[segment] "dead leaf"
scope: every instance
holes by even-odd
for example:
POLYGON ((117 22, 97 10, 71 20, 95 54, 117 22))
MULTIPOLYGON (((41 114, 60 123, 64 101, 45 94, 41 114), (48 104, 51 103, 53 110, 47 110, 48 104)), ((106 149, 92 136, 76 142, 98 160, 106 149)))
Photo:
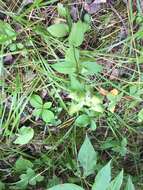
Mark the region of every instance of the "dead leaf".
POLYGON ((109 80, 113 80, 118 78, 119 74, 119 70, 115 68, 113 68, 111 74, 109 78, 111 79, 109 80))
POLYGON ((99 88, 98 91, 101 95, 106 96, 108 95, 106 94, 110 93, 106 90, 102 88, 99 88))

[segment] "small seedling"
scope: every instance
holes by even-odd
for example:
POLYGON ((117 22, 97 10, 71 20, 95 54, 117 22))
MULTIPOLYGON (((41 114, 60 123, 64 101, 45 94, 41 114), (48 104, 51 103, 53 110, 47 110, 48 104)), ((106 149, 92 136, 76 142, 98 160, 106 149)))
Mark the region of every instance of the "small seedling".
POLYGON ((19 157, 21 158, 18 158, 14 166, 14 170, 18 173, 20 173, 25 172, 28 168, 32 168, 33 167, 33 163, 32 162, 28 160, 23 158, 24 157, 19 157))
POLYGON ((49 102, 43 103, 43 101, 39 95, 33 94, 31 97, 30 102, 31 106, 35 108, 33 112, 33 115, 39 118, 39 117, 42 118, 45 123, 51 123, 54 119, 54 114, 50 109, 52 105, 52 102, 49 102))
POLYGON ((39 174, 36 174, 34 170, 30 168, 29 167, 24 175, 23 173, 20 177, 20 182, 19 180, 16 184, 16 188, 17 187, 20 189, 26 189, 28 185, 29 184, 33 186, 35 186, 37 182, 39 182, 43 181, 44 177, 39 174))

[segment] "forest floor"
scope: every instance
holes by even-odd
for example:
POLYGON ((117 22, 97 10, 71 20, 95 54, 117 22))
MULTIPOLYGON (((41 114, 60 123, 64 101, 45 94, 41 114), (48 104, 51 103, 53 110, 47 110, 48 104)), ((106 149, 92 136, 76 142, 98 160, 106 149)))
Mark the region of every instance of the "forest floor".
POLYGON ((0 0, 0 124, 0 190, 8 189, 51 190, 94 190, 116 190, 120 189, 129 190, 143 190, 143 70, 143 3, 139 0, 131 0, 127 1, 119 0, 50 0, 0 0), (104 175, 115 180, 106 187, 100 187, 99 183, 106 186, 104 175), (110 165, 107 172, 100 169, 110 165), (57 186, 68 182, 70 186, 57 186))

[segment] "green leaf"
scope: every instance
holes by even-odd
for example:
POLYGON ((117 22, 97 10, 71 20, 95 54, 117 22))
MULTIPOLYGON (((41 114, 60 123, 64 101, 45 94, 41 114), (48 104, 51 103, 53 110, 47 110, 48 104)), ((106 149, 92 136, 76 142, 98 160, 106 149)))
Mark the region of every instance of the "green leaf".
POLYGON ((15 162, 14 168, 16 172, 20 173, 27 170, 28 168, 32 168, 33 166, 32 162, 28 160, 21 157, 18 159, 17 158, 16 164, 15 162))
POLYGON ((47 29, 50 34, 55 37, 60 38, 67 36, 69 32, 69 28, 67 24, 61 23, 57 24, 54 24, 48 27, 47 29))
POLYGON ((88 115, 84 114, 81 115, 77 117, 79 118, 76 119, 75 124, 79 126, 80 127, 85 127, 90 124, 90 119, 88 115))
POLYGON ((69 114, 72 115, 75 113, 79 112, 80 110, 83 106, 83 104, 82 103, 74 104, 76 103, 71 103, 69 110, 69 114))
POLYGON ((70 89, 72 92, 76 92, 80 94, 82 94, 84 91, 84 84, 78 80, 75 76, 71 75, 70 77, 70 81, 71 85, 70 83, 70 89))
POLYGON ((76 70, 74 66, 73 68, 73 64, 69 62, 58 62, 60 63, 53 64, 52 67, 53 69, 60 73, 67 74, 73 74, 76 70))
POLYGON ((42 114, 42 108, 38 109, 39 108, 35 108, 34 112, 33 110, 33 115, 36 117, 40 117, 42 114))
POLYGON ((30 168, 28 168, 25 174, 20 175, 20 179, 22 179, 16 183, 16 186, 20 189, 26 189, 29 183, 31 185, 36 185, 36 182, 40 182, 45 178, 39 174, 36 174, 34 170, 30 168))
POLYGON ((35 177, 35 173, 34 170, 33 170, 30 168, 27 169, 25 174, 20 175, 20 180, 16 183, 16 187, 18 187, 20 189, 26 189, 28 185, 30 179, 34 178, 35 177))
POLYGON ((48 109, 52 106, 52 102, 46 102, 45 104, 44 102, 43 109, 48 109))
POLYGON ((89 176, 89 175, 94 173, 95 171, 96 164, 97 160, 97 154, 94 149, 87 135, 86 137, 83 144, 82 145, 79 151, 78 156, 78 161, 79 161, 81 166, 82 166, 84 172, 84 176, 89 176))
POLYGON ((42 115, 42 119, 47 123, 49 123, 53 121, 54 119, 54 113, 52 111, 48 110, 43 110, 42 115))
POLYGON ((67 61, 65 62, 74 63, 73 65, 77 65, 75 64, 79 61, 80 55, 79 54, 79 50, 76 48, 72 46, 66 51, 65 60, 67 61))
POLYGON ((17 48, 19 49, 23 49, 24 47, 25 46, 21 43, 17 43, 17 48))
POLYGON ((1 21, 0 22, 0 44, 2 44, 6 42, 15 38, 16 37, 16 33, 8 23, 1 21))
POLYGON ((39 175, 35 175, 32 179, 29 180, 29 184, 32 185, 36 185, 36 182, 39 182, 43 181, 44 177, 38 174, 39 175))
POLYGON ((143 109, 141 109, 138 114, 138 121, 141 122, 143 121, 143 109))
POLYGON ((62 17, 66 18, 67 14, 66 9, 63 5, 62 3, 58 3, 57 7, 58 11, 58 14, 62 17))
POLYGON ((100 73, 103 69, 103 67, 95 62, 82 62, 83 69, 82 72, 84 74, 91 75, 100 73))
POLYGON ((92 119, 90 127, 92 131, 95 131, 97 127, 96 124, 97 123, 93 120, 92 119))
POLYGON ((85 190, 83 188, 77 185, 68 183, 63 184, 57 185, 51 188, 47 189, 48 190, 85 190))
POLYGON ((111 161, 103 167, 98 173, 95 179, 95 181, 93 185, 92 190, 98 190, 103 189, 101 190, 106 190, 109 185, 111 178, 111 165, 110 167, 111 161))
POLYGON ((126 190, 135 190, 135 188, 133 184, 130 176, 129 176, 125 189, 126 190))
POLYGON ((84 40, 85 26, 83 22, 81 21, 76 22, 78 23, 73 23, 70 35, 69 36, 69 41, 70 45, 74 45, 72 46, 77 47, 81 45, 84 40))
POLYGON ((23 126, 23 127, 20 128, 19 133, 17 138, 14 142, 15 144, 24 145, 28 143, 29 143, 29 141, 33 138, 34 134, 34 130, 32 128, 23 126))
POLYGON ((49 189, 50 188, 59 184, 60 184, 60 178, 58 178, 58 177, 54 175, 51 180, 50 178, 48 181, 47 189, 48 188, 49 189))
POLYGON ((11 51, 16 51, 16 47, 17 48, 15 43, 13 43, 9 45, 10 52, 11 51))
POLYGON ((31 106, 37 108, 41 108, 43 103, 43 102, 40 96, 35 94, 34 93, 31 97, 30 102, 31 106))
POLYGON ((115 176, 117 177, 113 180, 111 182, 107 190, 120 190, 121 184, 122 186, 123 176, 123 170, 117 175, 119 176, 115 176))
POLYGON ((92 20, 91 19, 91 15, 87 13, 84 15, 84 19, 85 23, 86 23, 90 24, 92 20))

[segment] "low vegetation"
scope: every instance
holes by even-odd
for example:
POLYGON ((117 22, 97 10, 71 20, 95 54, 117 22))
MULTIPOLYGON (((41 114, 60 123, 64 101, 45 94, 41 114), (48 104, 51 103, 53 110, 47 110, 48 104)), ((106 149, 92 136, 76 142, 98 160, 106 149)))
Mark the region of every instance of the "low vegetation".
POLYGON ((56 0, 10 0, 0 0, 0 116, 0 135, 1 139, 0 148, 0 190, 22 190, 26 189, 33 190, 143 190, 143 103, 143 47, 143 1, 103 0, 96 1, 64 0, 60 1, 56 0))

